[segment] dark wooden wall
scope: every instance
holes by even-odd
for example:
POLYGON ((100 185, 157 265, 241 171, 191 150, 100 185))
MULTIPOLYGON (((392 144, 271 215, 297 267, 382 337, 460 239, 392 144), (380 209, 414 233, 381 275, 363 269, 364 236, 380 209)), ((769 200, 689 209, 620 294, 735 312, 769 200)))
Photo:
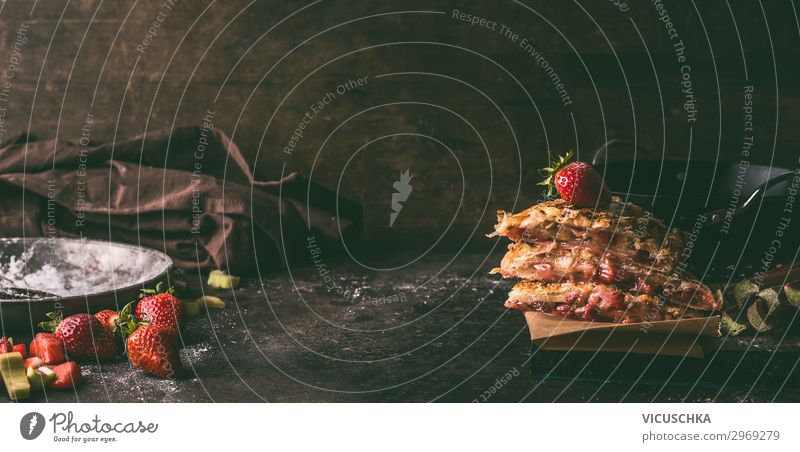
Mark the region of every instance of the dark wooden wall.
POLYGON ((0 67, 5 72, 13 59, 14 69, 6 81, 4 138, 14 131, 28 131, 39 138, 79 138, 88 111, 94 118, 91 139, 110 140, 176 124, 199 124, 210 109, 216 126, 233 136, 251 160, 259 179, 273 179, 290 170, 311 173, 314 179, 364 203, 366 236, 401 243, 414 236, 416 246, 428 246, 443 234, 445 243, 457 245, 488 232, 496 209, 525 206, 537 196, 537 171, 552 154, 575 148, 583 160, 608 138, 634 138, 655 157, 713 159, 739 161, 744 134, 744 87, 753 85, 754 142, 751 161, 796 167, 800 141, 799 36, 797 5, 784 1, 631 2, 620 4, 604 1, 287 1, 179 1, 165 14, 150 43, 142 43, 165 1, 9 0, 0 4, 0 67), (393 228, 388 225, 393 181, 407 168, 413 175, 413 190, 393 228), (336 97, 309 121, 291 156, 283 151, 310 105, 328 94, 336 97), (691 123, 681 85, 683 64, 689 68, 696 113, 691 123), (453 18, 454 9, 498 23, 493 30, 453 18), (519 43, 530 40, 554 71, 549 74, 519 43), (334 93, 340 83, 366 77, 366 84, 343 94, 334 93), (667 24, 659 18, 659 4, 664 7, 679 38, 670 40, 667 24), (679 63, 674 43, 684 42, 686 63, 679 63), (500 33, 503 24, 519 36, 516 41, 500 33), (22 26, 26 27, 24 43, 16 42, 22 26), (556 87, 551 74, 556 74, 564 87, 556 87))

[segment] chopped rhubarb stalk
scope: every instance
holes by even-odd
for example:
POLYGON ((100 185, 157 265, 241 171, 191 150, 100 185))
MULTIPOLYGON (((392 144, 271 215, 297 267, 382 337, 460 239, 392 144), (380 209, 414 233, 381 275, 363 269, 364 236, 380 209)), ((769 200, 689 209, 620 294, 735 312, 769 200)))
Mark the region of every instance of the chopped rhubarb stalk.
POLYGON ((617 274, 616 265, 608 258, 604 258, 598 267, 597 273, 597 277, 602 280, 606 282, 612 283, 616 280, 617 274))

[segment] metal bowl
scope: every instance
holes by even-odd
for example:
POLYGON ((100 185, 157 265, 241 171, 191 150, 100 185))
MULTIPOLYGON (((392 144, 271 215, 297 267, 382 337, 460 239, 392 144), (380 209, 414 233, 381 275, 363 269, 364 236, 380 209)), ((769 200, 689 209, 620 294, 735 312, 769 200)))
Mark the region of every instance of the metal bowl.
POLYGON ((67 315, 80 312, 94 313, 103 309, 119 309, 137 296, 139 289, 152 286, 167 275, 173 264, 171 259, 163 253, 153 250, 132 245, 94 240, 58 238, 0 238, 0 327, 4 331, 32 331, 36 324, 46 319, 46 313, 53 311, 67 315))

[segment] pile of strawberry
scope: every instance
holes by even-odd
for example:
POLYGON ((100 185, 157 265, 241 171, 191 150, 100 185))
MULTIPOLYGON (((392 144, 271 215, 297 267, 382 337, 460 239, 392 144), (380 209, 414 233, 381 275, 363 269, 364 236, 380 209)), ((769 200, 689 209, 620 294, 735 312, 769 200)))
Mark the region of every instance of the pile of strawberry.
POLYGON ((26 351, 25 344, 14 345, 5 338, 0 339, 0 353, 7 351, 16 351, 21 353, 25 359, 26 372, 29 367, 36 369, 46 367, 55 373, 55 378, 46 386, 55 389, 70 389, 78 385, 82 380, 80 368, 77 362, 96 362, 114 358, 125 352, 132 366, 149 374, 164 378, 177 378, 183 370, 179 354, 180 348, 180 328, 183 323, 184 311, 183 302, 173 294, 173 289, 163 290, 160 283, 154 290, 143 290, 139 299, 130 303, 118 312, 106 309, 93 315, 85 313, 72 315, 63 319, 55 313, 48 314, 50 320, 38 324, 45 332, 37 333, 26 351))

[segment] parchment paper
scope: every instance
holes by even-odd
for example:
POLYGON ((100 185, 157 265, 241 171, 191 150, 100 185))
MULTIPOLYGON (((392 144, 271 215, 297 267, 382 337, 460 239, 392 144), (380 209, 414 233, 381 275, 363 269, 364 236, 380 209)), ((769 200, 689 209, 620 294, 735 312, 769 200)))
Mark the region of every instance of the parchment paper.
POLYGON ((532 341, 540 348, 546 350, 573 351, 623 352, 678 356, 703 357, 703 351, 697 339, 702 336, 719 337, 720 315, 705 318, 685 319, 625 324, 620 324, 575 320, 534 312, 526 312, 525 317, 529 327, 532 341))

